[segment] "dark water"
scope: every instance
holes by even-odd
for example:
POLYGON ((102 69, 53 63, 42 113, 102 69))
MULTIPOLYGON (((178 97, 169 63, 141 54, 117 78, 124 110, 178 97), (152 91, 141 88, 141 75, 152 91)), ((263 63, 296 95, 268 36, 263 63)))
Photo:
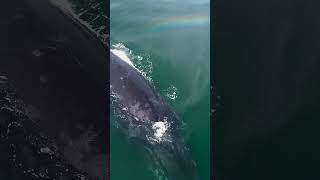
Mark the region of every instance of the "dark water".
POLYGON ((215 62, 214 71, 217 93, 221 96, 220 105, 217 111, 213 130, 214 136, 214 163, 216 179, 227 180, 236 180, 305 179, 320 179, 318 170, 320 158, 319 131, 319 119, 320 81, 319 77, 320 57, 319 49, 320 45, 320 26, 319 1, 284 1, 268 0, 263 1, 247 0, 243 1, 231 0, 216 1, 214 15, 216 20, 214 32, 215 62))
MULTIPOLYGON (((133 63, 155 87, 170 105, 180 118, 186 124, 183 128, 183 135, 192 154, 193 159, 197 165, 197 170, 201 180, 209 179, 210 165, 210 131, 209 120, 210 106, 209 93, 210 87, 209 66, 210 62, 209 29, 209 0, 192 1, 188 0, 164 0, 160 1, 148 0, 140 0, 136 1, 124 0, 111 0, 110 4, 111 16, 110 21, 111 41, 112 49, 133 63)), ((165 179, 156 175, 158 173, 150 167, 151 163, 146 151, 139 144, 131 143, 126 136, 122 133, 120 129, 116 128, 114 120, 112 120, 111 131, 111 179, 120 180, 134 179, 149 180, 165 179)))

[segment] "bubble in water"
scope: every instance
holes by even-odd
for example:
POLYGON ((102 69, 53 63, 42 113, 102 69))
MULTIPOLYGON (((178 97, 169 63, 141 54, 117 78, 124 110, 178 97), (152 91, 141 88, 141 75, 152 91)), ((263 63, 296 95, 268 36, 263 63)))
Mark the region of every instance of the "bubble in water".
POLYGON ((178 97, 178 90, 175 86, 171 85, 166 89, 164 91, 165 96, 171 100, 176 100, 178 97))

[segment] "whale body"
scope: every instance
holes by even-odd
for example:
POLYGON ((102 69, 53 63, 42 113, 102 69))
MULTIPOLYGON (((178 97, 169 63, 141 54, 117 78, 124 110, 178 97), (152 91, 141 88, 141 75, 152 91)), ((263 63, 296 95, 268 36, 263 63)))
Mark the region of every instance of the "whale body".
POLYGON ((178 130, 181 124, 176 115, 169 107, 165 101, 161 97, 150 83, 134 66, 112 52, 110 54, 110 85, 111 101, 115 109, 116 113, 126 115, 119 119, 120 127, 125 130, 129 137, 136 142, 141 144, 146 148, 149 153, 151 158, 154 162, 154 167, 161 176, 166 178, 169 180, 181 179, 188 180, 193 180, 197 179, 195 169, 195 165, 187 148, 178 130))

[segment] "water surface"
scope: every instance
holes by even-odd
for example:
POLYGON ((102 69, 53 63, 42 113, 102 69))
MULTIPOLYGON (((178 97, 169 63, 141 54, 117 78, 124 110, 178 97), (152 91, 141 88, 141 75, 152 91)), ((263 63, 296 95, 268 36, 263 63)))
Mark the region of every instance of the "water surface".
MULTIPOLYGON (((159 1, 151 0, 138 0, 134 1, 126 0, 110 0, 110 33, 111 47, 132 62, 155 87, 178 115, 180 119, 185 125, 182 132, 188 146, 197 165, 197 170, 201 180, 209 179, 210 167, 210 127, 209 123, 210 119, 210 85, 209 68, 210 62, 209 55, 209 31, 209 0, 200 0, 196 1, 184 0, 163 0, 159 1)), ((129 140, 116 125, 115 118, 112 117, 111 124, 111 180, 125 180, 130 179, 153 180, 162 179, 157 174, 150 166, 151 162, 142 146, 134 143, 129 140)))

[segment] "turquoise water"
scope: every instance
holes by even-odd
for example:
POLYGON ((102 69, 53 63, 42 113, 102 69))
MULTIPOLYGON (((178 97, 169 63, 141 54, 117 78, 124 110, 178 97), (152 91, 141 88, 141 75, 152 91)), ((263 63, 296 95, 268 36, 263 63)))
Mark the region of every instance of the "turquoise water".
MULTIPOLYGON (((197 166, 197 171, 201 180, 210 179, 210 75, 209 77, 210 69, 210 42, 209 15, 210 13, 209 0, 199 0, 195 1, 185 0, 164 0, 160 1, 150 0, 110 0, 110 39, 112 49, 116 49, 124 57, 131 61, 156 88, 184 123, 182 132, 188 147, 197 166)), ((111 148, 110 163, 111 167, 110 172, 111 180, 126 180, 130 179, 149 180, 156 180, 160 179, 150 165, 151 163, 146 151, 140 145, 130 141, 126 135, 117 127, 115 118, 112 117, 111 124, 111 148)))

